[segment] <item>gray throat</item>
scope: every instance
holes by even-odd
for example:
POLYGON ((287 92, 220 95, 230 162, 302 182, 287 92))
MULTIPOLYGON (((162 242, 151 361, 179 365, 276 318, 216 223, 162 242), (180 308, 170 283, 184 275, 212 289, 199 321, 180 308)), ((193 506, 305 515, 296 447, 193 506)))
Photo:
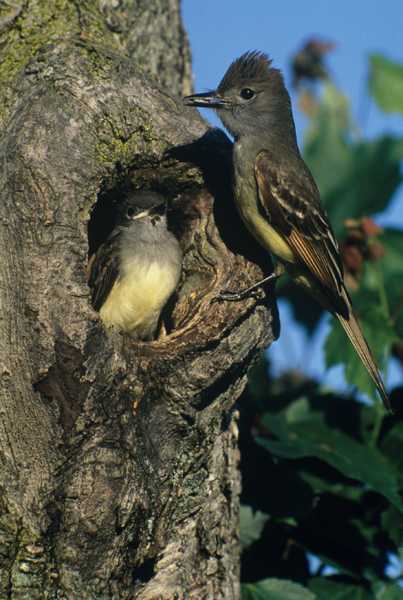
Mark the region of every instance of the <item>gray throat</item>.
POLYGON ((135 256, 137 262, 146 264, 150 264, 155 262, 164 264, 167 268, 180 269, 182 255, 178 241, 172 233, 167 229, 166 218, 161 218, 159 222, 154 225, 150 219, 146 219, 133 222, 129 227, 124 229, 121 240, 120 249, 120 256, 121 264, 124 265, 130 262, 135 256))

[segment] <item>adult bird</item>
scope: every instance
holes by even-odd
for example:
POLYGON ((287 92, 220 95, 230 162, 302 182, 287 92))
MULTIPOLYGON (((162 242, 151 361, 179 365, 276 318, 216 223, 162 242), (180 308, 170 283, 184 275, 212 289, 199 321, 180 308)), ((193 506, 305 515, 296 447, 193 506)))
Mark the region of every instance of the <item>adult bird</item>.
MULTIPOLYGON (((279 262, 297 282, 309 290, 323 306, 337 317, 373 381, 385 405, 390 408, 388 397, 378 368, 352 309, 352 303, 346 288, 338 245, 325 211, 321 204, 318 188, 298 149, 290 99, 280 71, 271 66, 271 61, 264 53, 254 51, 245 53, 231 64, 216 90, 184 97, 185 105, 215 109, 224 126, 234 137, 233 165, 234 171, 234 196, 241 218, 251 233, 265 249, 277 257, 279 262)), ((276 273, 239 294, 222 294, 223 299, 238 299, 277 274, 276 273)))

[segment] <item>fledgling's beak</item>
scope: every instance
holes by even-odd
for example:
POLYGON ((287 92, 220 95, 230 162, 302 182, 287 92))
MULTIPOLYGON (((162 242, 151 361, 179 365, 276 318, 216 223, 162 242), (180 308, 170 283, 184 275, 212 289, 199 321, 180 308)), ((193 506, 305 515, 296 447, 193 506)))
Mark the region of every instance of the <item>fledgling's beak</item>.
POLYGON ((149 214, 150 214, 148 209, 145 209, 145 210, 135 213, 129 218, 133 221, 140 220, 144 218, 149 216, 149 214))
POLYGON ((151 217, 158 215, 166 215, 167 211, 167 202, 163 201, 165 202, 152 206, 141 211, 132 216, 131 219, 133 221, 151 217))
POLYGON ((190 95, 183 98, 183 102, 186 106, 190 106, 206 108, 221 108, 226 105, 226 101, 221 97, 220 97, 216 91, 208 92, 190 95))

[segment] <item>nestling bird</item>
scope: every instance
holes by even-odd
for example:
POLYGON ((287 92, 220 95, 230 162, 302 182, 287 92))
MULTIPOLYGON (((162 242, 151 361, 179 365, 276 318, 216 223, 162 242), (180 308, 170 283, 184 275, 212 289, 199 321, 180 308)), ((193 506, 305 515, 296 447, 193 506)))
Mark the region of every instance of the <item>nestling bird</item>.
POLYGON ((128 334, 135 339, 148 341, 154 339, 159 329, 161 312, 178 285, 181 272, 182 254, 178 241, 167 227, 167 202, 161 195, 152 191, 137 191, 132 193, 120 207, 116 226, 106 241, 89 260, 89 282, 92 292, 92 304, 98 312, 106 328, 112 328, 128 334))
MULTIPOLYGON (((321 205, 318 188, 298 149, 290 99, 280 71, 271 66, 271 60, 263 53, 255 51, 246 53, 232 63, 215 91, 188 96, 183 100, 186 105, 215 109, 224 126, 233 136, 235 141, 233 155, 235 201, 241 217, 248 229, 263 247, 277 257, 280 266, 286 269, 297 283, 308 289, 324 307, 337 317, 376 386, 386 406, 390 408, 387 394, 377 366, 357 320, 353 313, 351 301, 344 282, 343 268, 337 243, 325 211, 321 205)), ((252 290, 277 275, 279 271, 239 294, 221 294, 222 299, 240 299, 252 290)))

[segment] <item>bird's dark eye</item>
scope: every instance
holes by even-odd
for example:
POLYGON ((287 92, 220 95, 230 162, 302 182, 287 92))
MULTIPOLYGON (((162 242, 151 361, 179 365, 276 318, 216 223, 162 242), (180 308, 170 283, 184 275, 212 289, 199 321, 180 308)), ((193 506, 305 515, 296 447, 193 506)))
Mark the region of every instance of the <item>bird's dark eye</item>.
POLYGON ((252 89, 248 88, 243 88, 240 93, 240 95, 243 99, 248 100, 254 97, 255 96, 255 92, 252 89))
POLYGON ((129 207, 127 210, 127 215, 129 218, 134 216, 135 212, 135 209, 133 207, 129 207))

